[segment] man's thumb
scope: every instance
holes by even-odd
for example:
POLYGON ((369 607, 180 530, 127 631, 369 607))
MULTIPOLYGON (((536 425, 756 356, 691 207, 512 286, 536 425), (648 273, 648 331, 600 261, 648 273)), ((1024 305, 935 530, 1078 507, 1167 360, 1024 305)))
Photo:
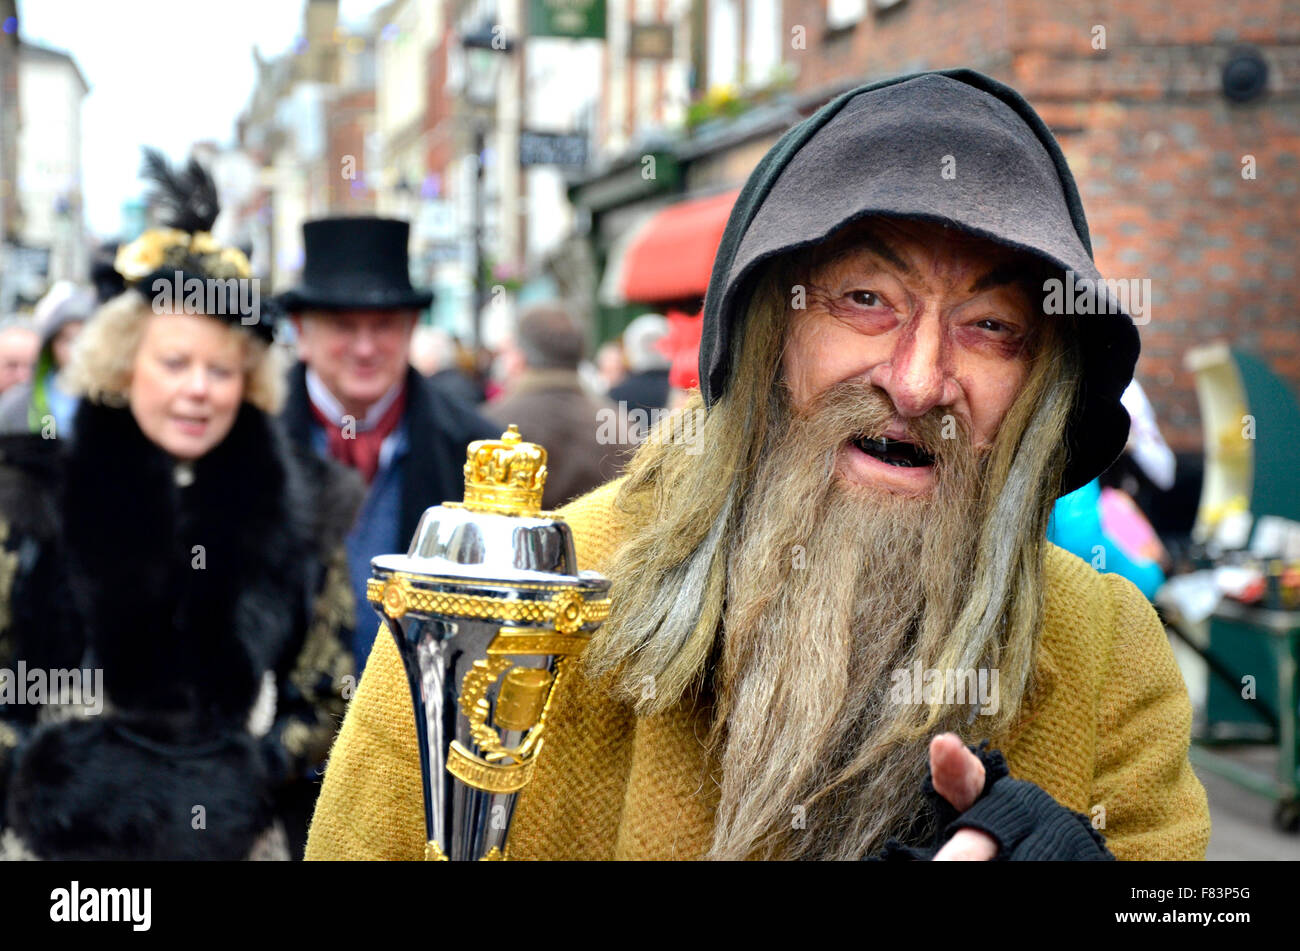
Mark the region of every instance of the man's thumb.
POLYGON ((971 807, 983 789, 985 778, 985 769, 979 758, 969 751, 956 734, 946 733, 933 738, 929 748, 931 777, 935 791, 961 813, 971 807))

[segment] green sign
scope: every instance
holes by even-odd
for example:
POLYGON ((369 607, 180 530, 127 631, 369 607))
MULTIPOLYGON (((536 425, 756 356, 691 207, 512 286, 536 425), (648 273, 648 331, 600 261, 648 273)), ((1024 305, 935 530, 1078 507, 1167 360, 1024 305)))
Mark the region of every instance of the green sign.
POLYGON ((545 36, 604 39, 606 35, 606 0, 529 0, 528 33, 533 36, 545 36))

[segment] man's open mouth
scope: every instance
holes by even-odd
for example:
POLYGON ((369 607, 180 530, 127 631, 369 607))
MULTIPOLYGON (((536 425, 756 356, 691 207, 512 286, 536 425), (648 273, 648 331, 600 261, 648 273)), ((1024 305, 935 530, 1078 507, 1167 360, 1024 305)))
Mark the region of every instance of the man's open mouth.
POLYGON ((892 466, 910 468, 931 466, 934 462, 933 456, 915 444, 904 441, 885 438, 871 438, 862 435, 851 442, 864 453, 892 466))

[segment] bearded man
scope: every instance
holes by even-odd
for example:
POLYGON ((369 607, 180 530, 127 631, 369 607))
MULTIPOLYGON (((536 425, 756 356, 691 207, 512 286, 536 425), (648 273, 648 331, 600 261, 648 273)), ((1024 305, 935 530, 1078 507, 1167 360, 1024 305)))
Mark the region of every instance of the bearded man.
MULTIPOLYGON (((701 393, 633 458, 626 476, 565 507, 581 565, 610 575, 613 612, 584 655, 582 671, 556 692, 533 782, 522 792, 508 845, 511 858, 1203 858, 1210 830, 1205 796, 1187 761, 1191 706, 1157 616, 1129 581, 1097 572, 1043 538, 1053 500, 1102 472, 1123 448, 1129 422, 1119 402, 1138 356, 1137 330, 1102 284, 1089 317, 1044 313, 1045 284, 1071 270, 1076 281, 1098 281, 1081 204, 1063 155, 1039 118, 1015 91, 975 72, 955 70, 899 78, 851 90, 787 133, 758 165, 738 199, 713 268, 700 355, 701 393)), ((331 757, 308 845, 307 858, 420 858, 424 851, 420 774, 407 682, 393 644, 378 642, 331 757)))

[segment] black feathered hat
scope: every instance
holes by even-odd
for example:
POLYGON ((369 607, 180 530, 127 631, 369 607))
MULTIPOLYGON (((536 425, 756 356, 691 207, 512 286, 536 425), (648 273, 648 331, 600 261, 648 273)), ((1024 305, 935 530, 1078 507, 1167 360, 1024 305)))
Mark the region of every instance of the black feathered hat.
MULTIPOLYGON (((1039 116, 1015 90, 976 71, 955 69, 909 75, 857 87, 837 97, 784 135, 759 162, 737 198, 715 258, 705 304, 700 352, 700 387, 707 407, 716 402, 726 387, 731 365, 732 334, 765 260, 822 242, 840 227, 870 216, 894 216, 942 223, 1034 255, 1050 267, 1100 285, 1080 197, 1062 152, 1039 116), (944 156, 954 158, 955 176, 947 180, 940 175, 944 156)), ((1140 342, 1132 319, 1107 286, 1107 312, 1075 318, 1076 338, 1083 358, 1083 381, 1066 434, 1069 453, 1062 490, 1073 491, 1104 471, 1124 449, 1130 420, 1119 399, 1132 377, 1140 342)))
POLYGON ((145 148, 142 174, 152 185, 146 201, 163 212, 163 227, 149 228, 133 241, 119 248, 113 266, 128 285, 151 301, 166 300, 172 310, 191 311, 228 322, 269 342, 273 338, 273 312, 263 310, 256 283, 240 288, 243 282, 256 282, 245 254, 237 248, 220 246, 209 232, 220 210, 215 184, 206 170, 193 157, 181 171, 173 171, 160 151, 145 148))
POLYGON ((95 288, 97 300, 101 303, 105 302, 122 293, 126 288, 125 280, 115 267, 115 259, 120 246, 119 242, 114 241, 101 246, 97 251, 91 263, 91 281, 95 288))
POLYGON ((410 281, 408 256, 409 226, 405 220, 358 216, 326 218, 307 222, 303 226, 305 258, 301 283, 277 297, 278 304, 287 311, 368 309, 385 310, 427 308, 433 300, 433 292, 414 289, 410 281))

